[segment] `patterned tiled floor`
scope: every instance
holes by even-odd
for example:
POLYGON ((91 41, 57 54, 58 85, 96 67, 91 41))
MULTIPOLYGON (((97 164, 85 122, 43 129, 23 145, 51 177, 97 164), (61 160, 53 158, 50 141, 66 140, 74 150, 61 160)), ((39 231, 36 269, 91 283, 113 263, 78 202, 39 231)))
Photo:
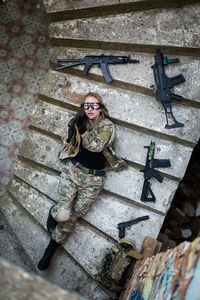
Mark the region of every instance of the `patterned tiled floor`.
POLYGON ((34 109, 37 99, 37 93, 45 78, 48 68, 49 44, 47 24, 44 8, 39 0, 8 0, 4 2, 0 0, 0 196, 5 190, 7 185, 12 178, 12 169, 14 164, 17 159, 16 153, 22 142, 25 137, 28 127, 30 116, 34 109))

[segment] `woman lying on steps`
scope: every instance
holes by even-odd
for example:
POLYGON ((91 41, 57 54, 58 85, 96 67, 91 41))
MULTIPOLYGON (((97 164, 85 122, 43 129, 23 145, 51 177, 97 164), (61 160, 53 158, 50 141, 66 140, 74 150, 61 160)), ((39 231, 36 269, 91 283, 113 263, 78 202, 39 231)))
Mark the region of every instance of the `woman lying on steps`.
POLYGON ((47 222, 47 228, 51 235, 50 241, 38 265, 38 270, 46 270, 54 253, 59 246, 66 242, 78 217, 83 217, 89 210, 91 205, 97 198, 103 187, 105 176, 105 170, 114 170, 118 171, 127 166, 125 162, 122 158, 117 157, 112 147, 116 134, 116 129, 114 125, 108 118, 108 111, 102 102, 102 98, 99 94, 91 92, 85 95, 83 103, 81 105, 81 111, 70 121, 71 127, 69 127, 68 134, 63 137, 63 147, 59 157, 63 160, 67 159, 67 162, 63 168, 60 178, 58 189, 57 204, 51 207, 47 222))

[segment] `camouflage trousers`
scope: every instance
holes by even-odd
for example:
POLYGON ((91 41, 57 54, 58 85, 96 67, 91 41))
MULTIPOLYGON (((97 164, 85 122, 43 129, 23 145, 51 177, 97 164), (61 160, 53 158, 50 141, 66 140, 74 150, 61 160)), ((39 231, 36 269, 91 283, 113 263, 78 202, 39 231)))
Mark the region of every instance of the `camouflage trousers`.
POLYGON ((97 198, 99 194, 103 187, 104 180, 104 176, 95 176, 92 174, 87 174, 87 168, 80 169, 72 164, 69 160, 66 165, 63 169, 61 174, 57 193, 57 197, 58 203, 53 207, 51 212, 52 216, 58 223, 52 234, 52 239, 59 243, 64 243, 67 239, 71 232, 78 217, 84 216, 89 210, 91 205, 97 198))

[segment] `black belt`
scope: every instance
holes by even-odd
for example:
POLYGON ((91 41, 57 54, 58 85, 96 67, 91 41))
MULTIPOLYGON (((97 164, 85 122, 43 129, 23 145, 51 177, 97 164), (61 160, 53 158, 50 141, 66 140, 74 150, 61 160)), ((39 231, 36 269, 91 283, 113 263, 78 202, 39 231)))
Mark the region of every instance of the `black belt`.
POLYGON ((103 176, 105 175, 105 171, 97 170, 89 168, 84 167, 83 165, 76 161, 72 159, 71 160, 71 161, 73 164, 74 165, 80 169, 84 169, 88 171, 85 173, 90 174, 92 174, 98 176, 103 176))

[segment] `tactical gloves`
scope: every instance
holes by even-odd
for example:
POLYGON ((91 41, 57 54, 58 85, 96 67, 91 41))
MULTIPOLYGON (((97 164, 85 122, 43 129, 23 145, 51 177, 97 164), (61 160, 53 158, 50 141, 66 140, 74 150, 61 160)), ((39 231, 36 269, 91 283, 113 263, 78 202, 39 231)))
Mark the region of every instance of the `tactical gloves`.
POLYGON ((70 121, 68 125, 69 128, 68 133, 67 143, 69 143, 75 132, 75 123, 77 126, 78 130, 80 134, 83 134, 86 130, 86 124, 87 116, 86 118, 85 113, 82 117, 82 112, 78 112, 70 121))
POLYGON ((77 123, 77 127, 80 134, 81 134, 85 133, 87 129, 86 126, 86 119, 85 114, 84 116, 78 119, 77 123))

